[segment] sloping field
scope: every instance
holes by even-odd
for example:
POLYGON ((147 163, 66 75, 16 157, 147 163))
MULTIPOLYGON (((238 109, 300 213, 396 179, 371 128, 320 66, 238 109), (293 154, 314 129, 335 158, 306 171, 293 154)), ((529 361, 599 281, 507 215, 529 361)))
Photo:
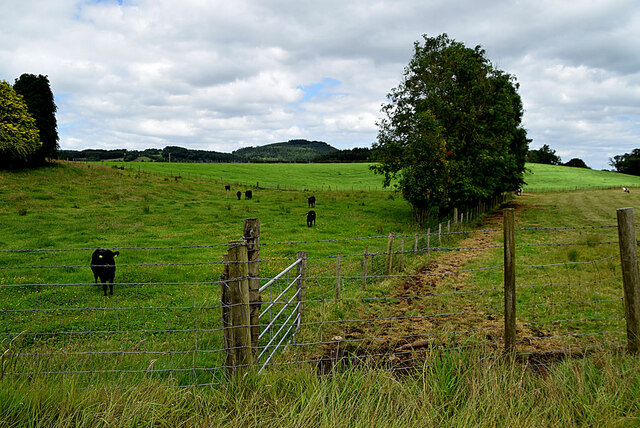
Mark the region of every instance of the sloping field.
POLYGON ((640 177, 615 172, 594 170, 561 166, 527 163, 526 167, 528 171, 525 175, 524 179, 526 183, 524 190, 528 192, 545 191, 579 190, 596 189, 605 189, 615 187, 640 187, 640 177))
MULTIPOLYGON (((257 182, 262 187, 276 189, 279 184, 281 188, 320 190, 382 190, 382 177, 374 174, 369 168, 371 164, 367 163, 285 164, 243 164, 213 163, 205 164, 133 162, 107 162, 103 164, 123 167, 135 171, 145 171, 165 175, 197 179, 201 178, 221 184, 239 184, 247 186, 255 186, 257 182)), ((526 168, 524 189, 529 192, 538 191, 602 189, 616 187, 640 187, 640 177, 612 172, 559 166, 527 163, 526 168)))

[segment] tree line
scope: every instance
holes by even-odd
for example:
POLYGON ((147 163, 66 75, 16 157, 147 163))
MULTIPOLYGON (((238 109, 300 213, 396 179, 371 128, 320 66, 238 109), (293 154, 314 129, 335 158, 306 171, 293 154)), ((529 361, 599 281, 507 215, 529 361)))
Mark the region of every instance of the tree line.
POLYGON ((13 86, 5 81, 0 81, 0 167, 5 168, 33 167, 45 164, 47 160, 56 158, 59 149, 58 140, 57 123, 55 113, 57 109, 47 76, 42 75, 22 74, 15 82, 13 86))

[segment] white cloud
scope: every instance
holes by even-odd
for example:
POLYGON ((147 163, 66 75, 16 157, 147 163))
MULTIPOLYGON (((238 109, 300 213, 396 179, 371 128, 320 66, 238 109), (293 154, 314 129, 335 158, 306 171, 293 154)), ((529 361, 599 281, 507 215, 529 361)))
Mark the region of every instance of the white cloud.
POLYGON ((258 145, 295 138, 322 140, 339 147, 369 146, 376 138, 376 122, 387 92, 401 81, 402 71, 412 55, 413 44, 424 32, 432 36, 444 32, 469 46, 482 45, 492 63, 517 77, 525 109, 524 123, 535 148, 547 143, 566 160, 578 156, 595 168, 607 167, 608 157, 637 148, 640 131, 640 7, 635 0, 580 0, 565 3, 548 0, 497 1, 443 0, 428 2, 416 0, 380 1, 363 0, 314 2, 285 0, 270 1, 148 0, 98 1, 84 0, 59 0, 51 3, 32 0, 7 0, 0 15, 3 36, 0 40, 0 79, 11 81, 23 73, 48 74, 56 96, 62 148, 108 147, 144 148, 176 145, 228 152, 244 145, 258 145))

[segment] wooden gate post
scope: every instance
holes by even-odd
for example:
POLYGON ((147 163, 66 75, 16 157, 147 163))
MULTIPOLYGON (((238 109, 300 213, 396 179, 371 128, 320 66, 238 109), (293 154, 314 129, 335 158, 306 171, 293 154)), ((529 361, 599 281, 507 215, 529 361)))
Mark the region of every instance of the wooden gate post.
POLYGON ((258 338, 260 333, 259 324, 259 316, 262 302, 259 291, 260 283, 259 285, 260 245, 260 220, 257 218, 249 218, 244 220, 243 229, 243 237, 247 244, 247 250, 248 264, 247 262, 250 310, 251 340, 252 351, 255 358, 258 354, 258 338))
POLYGON ((234 342, 232 344, 232 348, 235 353, 235 365, 229 368, 232 373, 244 372, 249 369, 253 362, 251 347, 250 315, 249 296, 248 265, 248 258, 246 242, 243 240, 229 242, 228 257, 229 276, 228 283, 229 287, 228 290, 230 298, 230 317, 232 326, 234 342))
POLYGON ((640 350, 640 284, 637 251, 637 245, 635 229, 633 217, 633 208, 622 208, 617 210, 619 245, 622 269, 624 293, 624 299, 625 315, 627 327, 627 348, 630 353, 638 353, 640 350))
POLYGON ((504 330, 505 351, 510 352, 515 350, 516 324, 516 301, 515 278, 515 253, 514 208, 505 208, 503 216, 504 240, 504 305, 505 309, 504 318, 505 325, 504 330))

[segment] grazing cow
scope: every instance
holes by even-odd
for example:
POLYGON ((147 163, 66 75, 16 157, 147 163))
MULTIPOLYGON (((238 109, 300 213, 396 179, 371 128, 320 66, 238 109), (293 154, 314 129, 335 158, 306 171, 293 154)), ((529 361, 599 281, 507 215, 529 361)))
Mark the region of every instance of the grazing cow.
POLYGON ((242 200, 241 199, 242 192, 241 191, 237 191, 236 195, 238 200, 242 200))
POLYGON ((252 191, 250 190, 246 190, 245 193, 245 199, 250 199, 248 200, 252 199, 252 191))
POLYGON ((315 204, 316 200, 315 196, 312 196, 308 198, 308 207, 310 208, 315 207, 315 204))
POLYGON ((622 190, 622 191, 626 193, 630 193, 630 191, 627 187, 623 187, 622 190))
POLYGON ((307 225, 308 227, 312 227, 312 225, 315 225, 316 221, 316 215, 315 211, 309 211, 307 214, 307 225))
POLYGON ((225 185, 225 191, 229 191, 231 190, 231 186, 229 185, 225 185))
POLYGON ((112 252, 111 250, 107 250, 99 248, 93 252, 91 260, 91 268, 94 275, 96 285, 99 278, 103 286, 104 296, 107 296, 107 282, 109 283, 110 293, 113 296, 113 284, 116 270, 115 261, 115 257, 119 256, 119 251, 112 252))
POLYGON ((516 191, 516 195, 519 196, 521 196, 523 191, 523 189, 522 188, 518 188, 516 191))

